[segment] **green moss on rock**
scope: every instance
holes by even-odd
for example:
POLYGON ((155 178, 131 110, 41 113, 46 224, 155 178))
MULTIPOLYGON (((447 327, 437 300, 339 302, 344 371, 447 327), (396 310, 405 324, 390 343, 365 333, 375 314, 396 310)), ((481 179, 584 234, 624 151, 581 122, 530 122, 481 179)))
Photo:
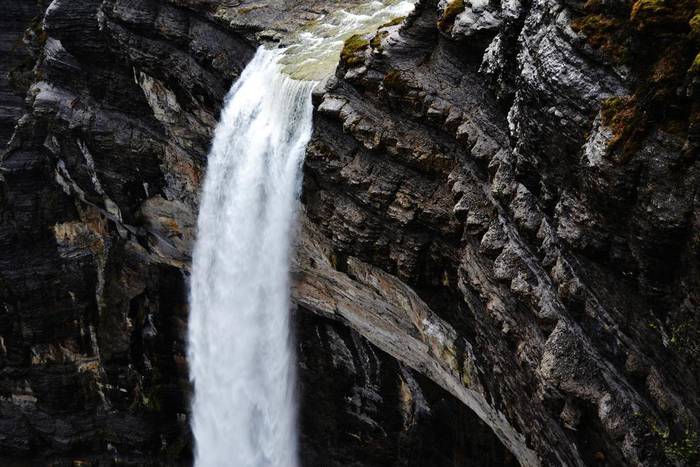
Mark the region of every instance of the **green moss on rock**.
POLYGON ((601 107, 601 123, 612 131, 612 137, 609 143, 609 148, 612 150, 622 147, 620 161, 626 161, 636 152, 642 139, 633 137, 633 135, 638 136, 646 130, 646 115, 642 113, 638 112, 637 99, 633 96, 618 96, 603 100, 601 107))
MULTIPOLYGON (((700 72, 700 2, 696 0, 634 0, 628 7, 612 6, 607 2, 588 0, 585 5, 583 14, 571 21, 571 28, 582 35, 592 48, 600 51, 602 56, 612 65, 625 65, 637 79, 630 97, 608 99, 601 104, 602 123, 612 129, 611 152, 618 161, 625 162, 632 158, 649 132, 658 129, 684 137, 689 134, 694 114, 692 99, 687 94, 679 92, 692 78, 689 74, 700 72)), ((697 151, 697 144, 689 141, 690 152, 697 151)))
POLYGON ((639 31, 656 31, 660 29, 674 30, 679 32, 688 27, 689 22, 696 9, 696 0, 636 0, 632 6, 630 14, 630 20, 639 31))
POLYGON ((406 18, 405 16, 401 16, 393 19, 382 25, 379 29, 381 29, 396 26, 401 24, 406 18))
POLYGON ((383 31, 379 30, 375 35, 370 42, 371 47, 374 49, 380 49, 381 47, 381 41, 385 38, 387 37, 388 33, 387 31, 383 31))
POLYGON ((692 73, 696 74, 700 74, 700 51, 695 57, 693 61, 689 70, 692 73))
POLYGON ((631 12, 631 19, 635 19, 641 15, 654 15, 665 14, 669 11, 665 0, 637 0, 633 5, 631 12))
POLYGON ((371 40, 370 43, 371 47, 376 50, 381 50, 381 41, 389 35, 389 31, 385 30, 388 28, 400 25, 404 21, 406 17, 398 17, 384 24, 378 28, 377 32, 371 40))
POLYGON ((625 29, 627 25, 620 19, 600 14, 591 14, 573 20, 570 27, 576 32, 585 35, 588 43, 595 49, 599 49, 609 58, 615 63, 623 63, 627 61, 628 51, 626 45, 626 38, 628 35, 625 29))
POLYGON ((370 44, 369 40, 363 35, 356 34, 350 37, 345 41, 344 46, 341 52, 341 61, 346 64, 351 66, 360 63, 363 59, 361 52, 363 52, 370 44))
POLYGON ((694 35, 696 39, 700 39, 700 8, 699 8, 689 22, 689 25, 691 29, 691 34, 693 34, 694 35))
POLYGON ((246 15, 258 9, 262 8, 261 6, 257 5, 252 5, 254 6, 246 7, 242 7, 237 9, 236 12, 241 15, 246 15))

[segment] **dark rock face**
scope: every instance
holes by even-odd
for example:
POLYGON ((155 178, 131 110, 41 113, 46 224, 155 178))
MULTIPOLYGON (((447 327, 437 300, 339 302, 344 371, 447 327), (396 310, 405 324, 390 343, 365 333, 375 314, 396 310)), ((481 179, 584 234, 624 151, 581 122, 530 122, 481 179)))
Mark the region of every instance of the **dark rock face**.
POLYGON ((20 121, 2 162, 4 181, 0 223, 2 300, 2 456, 33 462, 56 459, 122 460, 127 463, 171 462, 186 463, 192 453, 187 419, 189 390, 184 343, 187 317, 186 272, 201 168, 218 107, 225 92, 254 49, 245 41, 227 36, 221 27, 192 11, 171 5, 131 2, 56 1, 48 7, 42 23, 47 36, 27 98, 31 111, 20 121))
MULTIPOLYGON (((640 78, 603 60, 569 26, 577 11, 555 1, 463 4, 455 13, 453 3, 424 1, 403 27, 386 27, 340 65, 336 79, 318 97, 316 134, 306 157, 305 202, 311 225, 328 240, 329 258, 343 258, 338 270, 358 261, 380 268, 414 290, 436 316, 448 324, 473 351, 462 365, 475 368, 464 385, 482 395, 490 407, 505 416, 507 428, 525 436, 525 442, 505 433, 501 419, 489 424, 523 464, 568 465, 685 465, 697 462, 697 345, 697 214, 697 136, 692 117, 683 123, 689 132, 671 133, 660 125, 650 129, 631 160, 615 159, 610 142, 614 136, 599 113, 602 100, 629 93, 640 78), (673 343, 673 328, 685 335, 673 343), (535 449, 539 462, 524 450, 535 449), (681 454, 678 446, 694 446, 681 454)), ((697 79, 690 70, 683 93, 696 96, 697 79)), ((411 358, 398 350, 392 355, 410 365, 411 358)), ((305 267, 303 281, 314 281, 314 272, 305 267)), ((307 289, 302 287, 298 295, 303 302, 307 289)))
MULTIPOLYGON (((615 100, 638 93, 655 74, 605 55, 611 44, 596 48, 591 25, 621 17, 648 18, 651 1, 592 7, 565 0, 474 2, 423 0, 403 25, 388 25, 345 54, 334 79, 315 95, 315 131, 305 163, 302 226, 294 272, 301 405, 302 459, 308 466, 617 465, 694 465, 698 460, 699 253, 697 71, 674 78, 673 127, 647 119, 631 157, 616 157, 615 143, 624 114, 615 100)), ((5 464, 69 463, 75 460, 140 465, 189 465, 192 456, 185 349, 188 271, 200 188, 210 138, 223 97, 262 40, 285 39, 285 33, 342 5, 311 1, 222 3, 204 0, 54 0, 50 5, 5 1, 0 22, 0 142, 9 142, 0 163, 0 461, 5 464)), ((683 19, 660 26, 693 39, 694 23, 683 19)), ((640 56, 646 39, 636 37, 624 46, 640 56)))
MULTIPOLYGON (((131 465, 190 464, 193 449, 188 424, 188 385, 185 352, 188 272, 201 176, 217 112, 225 92, 254 52, 254 31, 279 20, 280 11, 259 12, 261 26, 236 30, 204 4, 80 0, 52 2, 43 16, 39 6, 29 3, 7 18, 7 45, 21 39, 29 26, 43 35, 39 44, 28 43, 26 54, 42 51, 26 70, 34 81, 27 95, 27 107, 6 85, 8 116, 3 121, 3 134, 15 135, 2 159, 1 288, 2 385, 0 441, 2 463, 64 465, 79 460, 107 465, 114 460, 131 465)), ((374 361, 340 362, 316 336, 348 336, 348 329, 302 312, 300 322, 302 394, 305 464, 311 465, 357 465, 405 465, 423 465, 434 456, 448 466, 460 459, 492 459, 496 466, 508 455, 490 430, 445 391, 418 378, 353 333, 354 356, 372 354, 374 361), (474 434, 466 439, 453 426, 466 427, 474 434), (312 404, 323 399, 324 412, 319 415, 312 404), (441 435, 434 444, 420 440, 441 435), (353 457, 355 447, 367 455, 353 457), (358 399, 352 406, 345 396, 358 399)))
POLYGON ((9 140, 16 122, 24 112, 24 95, 33 77, 31 71, 36 60, 36 52, 32 46, 35 40, 41 40, 37 36, 41 31, 40 25, 41 11, 36 2, 30 0, 20 1, 3 0, 0 6, 3 12, 3 27, 0 31, 0 52, 3 58, 0 68, 0 143, 4 146, 9 140))
POLYGON ((369 343, 358 333, 333 320, 317 317, 302 308, 297 315, 297 338, 299 342, 299 376, 303 397, 301 403, 302 438, 301 443, 302 464, 306 466, 484 466, 514 466, 518 463, 502 446, 498 439, 478 417, 456 399, 421 375, 399 364, 392 358, 369 343))

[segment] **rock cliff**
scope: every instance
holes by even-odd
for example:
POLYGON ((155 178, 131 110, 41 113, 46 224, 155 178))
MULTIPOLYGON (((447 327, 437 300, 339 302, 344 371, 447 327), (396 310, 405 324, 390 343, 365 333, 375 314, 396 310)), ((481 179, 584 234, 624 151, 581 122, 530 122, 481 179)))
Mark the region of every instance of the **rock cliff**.
MULTIPOLYGON (((700 460, 699 392, 700 204, 698 189, 700 9, 695 1, 459 0, 419 0, 413 15, 347 41, 335 76, 315 92, 314 136, 307 152, 293 287, 301 398, 302 458, 308 466, 605 465, 696 465, 700 460)), ((0 163, 0 460, 6 465, 100 463, 187 465, 191 461, 185 345, 188 277, 200 186, 211 135, 225 92, 261 43, 290 40, 290 34, 324 14, 361 2, 164 0, 3 1, 0 43, 0 139, 5 146, 0 163)))

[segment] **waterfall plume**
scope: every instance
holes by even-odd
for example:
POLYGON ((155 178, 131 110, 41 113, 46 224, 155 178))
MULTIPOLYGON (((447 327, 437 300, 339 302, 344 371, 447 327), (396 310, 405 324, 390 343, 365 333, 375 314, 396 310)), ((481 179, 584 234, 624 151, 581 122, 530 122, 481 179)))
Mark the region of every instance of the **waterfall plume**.
POLYGON ((331 74, 345 39, 355 33, 369 32, 390 19, 407 14, 413 2, 389 1, 385 3, 371 2, 355 13, 341 11, 298 35, 296 45, 276 50, 261 47, 227 95, 212 144, 200 205, 197 242, 194 250, 191 281, 188 358, 195 391, 192 409, 192 427, 195 440, 195 465, 208 467, 294 467, 298 465, 296 423, 294 357, 290 336, 289 259, 303 156, 312 132, 311 93, 319 81, 331 74))

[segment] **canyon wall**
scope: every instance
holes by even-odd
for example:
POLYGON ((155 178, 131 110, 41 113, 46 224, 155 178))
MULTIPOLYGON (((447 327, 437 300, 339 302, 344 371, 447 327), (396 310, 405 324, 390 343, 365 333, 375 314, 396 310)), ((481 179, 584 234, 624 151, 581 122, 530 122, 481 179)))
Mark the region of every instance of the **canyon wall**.
MULTIPOLYGON (((315 93, 314 135, 307 152, 293 290, 301 397, 302 457, 305 465, 651 465, 693 465, 698 462, 699 210, 698 192, 698 24, 694 1, 581 2, 572 0, 420 1, 413 15, 347 41, 335 76, 315 93)), ((0 164, 0 414, 0 458, 5 465, 118 461, 128 465, 189 464, 193 447, 188 426, 189 387, 185 354, 188 278, 200 186, 211 136, 225 93, 261 43, 289 39, 291 32, 326 13, 360 2, 168 0, 55 0, 50 2, 3 1, 0 78, 0 138, 7 143, 0 164)))

